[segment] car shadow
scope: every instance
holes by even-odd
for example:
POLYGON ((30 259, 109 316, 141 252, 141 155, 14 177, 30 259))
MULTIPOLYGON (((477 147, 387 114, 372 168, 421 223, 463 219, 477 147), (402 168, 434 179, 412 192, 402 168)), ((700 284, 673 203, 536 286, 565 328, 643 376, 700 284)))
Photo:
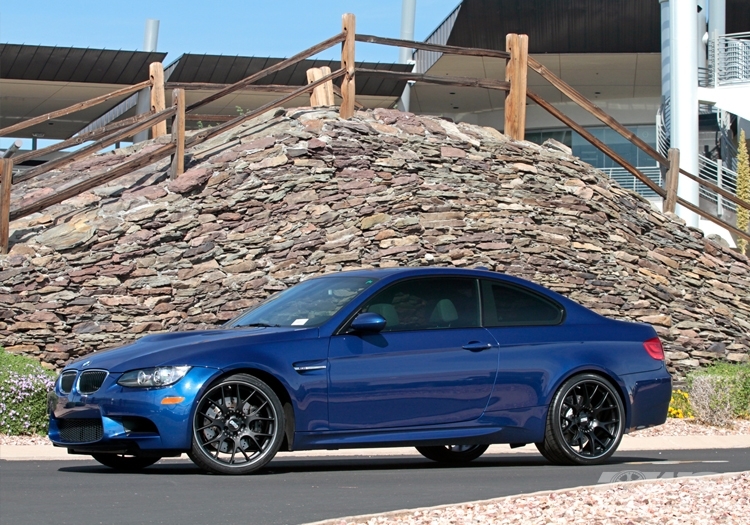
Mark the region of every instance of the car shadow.
MULTIPOLYGON (((351 457, 327 457, 305 458, 293 457, 285 458, 281 453, 267 466, 252 475, 280 475, 284 474, 347 471, 428 470, 483 469, 492 468, 496 469, 524 467, 528 468, 565 469, 595 468, 610 465, 619 465, 642 461, 655 462, 668 460, 644 456, 616 456, 601 464, 589 467, 553 465, 543 457, 532 454, 487 455, 469 463, 452 465, 434 462, 420 457, 379 457, 373 458, 351 457)), ((118 471, 88 460, 85 464, 64 466, 57 470, 61 472, 106 475, 147 475, 151 476, 178 475, 211 475, 204 472, 188 460, 180 459, 162 461, 141 471, 133 472, 118 471)))

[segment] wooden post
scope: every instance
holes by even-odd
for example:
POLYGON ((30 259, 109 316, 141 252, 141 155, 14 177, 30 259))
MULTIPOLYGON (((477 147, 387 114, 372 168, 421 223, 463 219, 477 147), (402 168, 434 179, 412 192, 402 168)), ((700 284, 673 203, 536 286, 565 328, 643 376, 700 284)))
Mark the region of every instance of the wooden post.
POLYGON ((506 49, 510 54, 510 58, 506 65, 505 81, 510 82, 510 89, 506 96, 505 103, 505 121, 504 134, 515 140, 524 140, 525 132, 526 104, 528 51, 528 35, 508 34, 506 38, 506 49))
POLYGON ((665 185, 666 195, 663 206, 663 210, 666 214, 668 212, 675 213, 679 178, 679 167, 680 151, 676 148, 670 148, 668 154, 669 166, 666 175, 665 185))
MULTIPOLYGON (((334 94, 333 83, 332 81, 328 81, 314 88, 310 96, 311 104, 312 107, 325 106, 334 106, 334 94)), ((307 70, 307 79, 309 84, 331 73, 330 67, 324 66, 320 68, 312 68, 307 70)))
POLYGON ((346 73, 342 80, 341 90, 342 92, 342 101, 340 109, 340 117, 344 119, 348 119, 352 117, 354 113, 354 103, 356 94, 355 85, 355 14, 347 13, 342 16, 342 29, 346 36, 342 44, 341 67, 346 73))
POLYGON ((0 159, 0 254, 7 254, 9 242, 9 226, 10 204, 13 162, 11 158, 0 159))
MULTIPOLYGON (((151 112, 156 113, 165 110, 164 74, 163 66, 160 62, 154 62, 149 65, 150 78, 152 82, 151 93, 151 112)), ((157 138, 167 134, 166 121, 163 121, 156 124, 152 127, 152 138, 157 138)))
POLYGON ((176 147, 173 157, 169 176, 173 179, 184 173, 185 127, 185 112, 186 102, 184 89, 174 89, 172 95, 172 105, 176 106, 177 110, 172 123, 172 142, 176 147))

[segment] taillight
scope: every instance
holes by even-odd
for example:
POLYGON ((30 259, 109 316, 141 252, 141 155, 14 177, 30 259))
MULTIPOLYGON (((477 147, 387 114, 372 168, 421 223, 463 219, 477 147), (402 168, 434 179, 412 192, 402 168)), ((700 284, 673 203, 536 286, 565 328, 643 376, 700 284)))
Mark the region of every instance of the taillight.
POLYGON ((644 342, 643 344, 644 348, 647 352, 653 359, 660 360, 664 360, 664 352, 663 347, 659 338, 655 337, 644 342))

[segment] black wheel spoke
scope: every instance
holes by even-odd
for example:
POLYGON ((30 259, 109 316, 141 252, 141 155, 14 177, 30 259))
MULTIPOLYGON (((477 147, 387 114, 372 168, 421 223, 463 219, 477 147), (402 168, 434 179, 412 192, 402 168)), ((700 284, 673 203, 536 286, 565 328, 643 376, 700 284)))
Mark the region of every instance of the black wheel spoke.
POLYGON ((283 415, 280 402, 269 387, 256 378, 243 374, 237 374, 209 389, 200 400, 193 418, 193 447, 190 458, 205 470, 221 473, 243 473, 252 471, 266 464, 274 455, 281 443, 283 428, 283 415))
POLYGON ((610 455, 619 443, 621 428, 622 409, 615 392, 607 382, 589 375, 585 379, 574 382, 559 394, 556 421, 559 444, 565 452, 566 456, 590 461, 610 455))

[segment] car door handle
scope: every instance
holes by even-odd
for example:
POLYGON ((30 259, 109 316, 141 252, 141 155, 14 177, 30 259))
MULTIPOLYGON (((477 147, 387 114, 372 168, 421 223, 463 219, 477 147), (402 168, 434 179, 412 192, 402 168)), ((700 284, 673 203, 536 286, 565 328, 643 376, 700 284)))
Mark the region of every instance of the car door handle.
POLYGON ((462 346, 462 348, 471 351, 476 352, 489 349, 493 346, 489 343, 487 343, 476 341, 472 341, 462 346))

